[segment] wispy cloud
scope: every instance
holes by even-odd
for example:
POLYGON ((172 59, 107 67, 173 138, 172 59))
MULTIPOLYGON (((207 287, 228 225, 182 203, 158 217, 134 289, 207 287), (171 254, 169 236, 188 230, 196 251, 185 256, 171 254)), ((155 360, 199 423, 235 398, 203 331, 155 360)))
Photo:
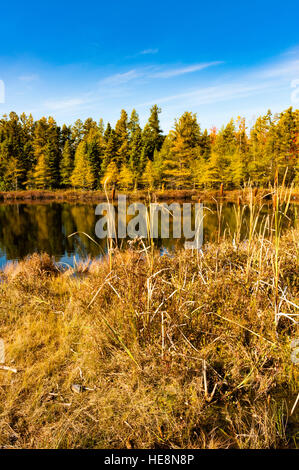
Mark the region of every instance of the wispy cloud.
MULTIPOLYGON (((292 79, 299 77, 299 60, 295 57, 291 57, 287 61, 285 56, 281 56, 280 60, 260 66, 253 67, 246 70, 240 70, 232 75, 222 74, 222 83, 219 83, 221 76, 217 75, 217 77, 211 85, 206 82, 200 87, 184 89, 177 93, 171 94, 156 94, 151 101, 140 104, 140 107, 149 106, 155 103, 161 104, 165 103, 168 109, 179 112, 187 107, 191 109, 195 109, 200 106, 217 104, 223 102, 227 102, 231 108, 242 99, 247 99, 247 103, 253 102, 257 104, 264 105, 267 109, 276 103, 280 96, 283 101, 287 95, 291 98, 291 89, 292 79)), ((171 69, 162 74, 167 78, 171 75, 171 69)), ((192 69, 197 66, 191 66, 187 70, 192 69)), ((243 109, 243 113, 246 114, 246 109, 243 109)), ((183 72, 183 69, 177 69, 183 72)))
POLYGON ((298 76, 299 74, 299 60, 293 60, 289 61, 284 61, 262 69, 257 74, 264 78, 269 78, 290 77, 295 75, 298 76))
POLYGON ((135 70, 130 70, 130 71, 122 73, 118 73, 107 77, 101 80, 100 80, 99 84, 102 85, 117 85, 124 84, 137 78, 143 75, 144 74, 135 70))
POLYGON ((218 65, 224 63, 220 61, 213 61, 215 62, 210 62, 191 65, 189 66, 185 66, 178 68, 166 70, 165 71, 155 72, 152 76, 152 77, 157 78, 170 78, 195 72, 205 69, 209 67, 218 65))
POLYGON ((151 55, 156 54, 160 51, 159 50, 158 48, 152 49, 154 48, 150 48, 139 52, 137 55, 151 55))
POLYGON ((207 104, 250 96, 259 92, 262 92, 266 89, 268 89, 268 84, 262 83, 250 85, 245 83, 228 83, 230 84, 207 87, 173 95, 164 96, 142 104, 139 106, 149 106, 157 102, 159 103, 166 103, 175 101, 178 102, 183 101, 185 104, 190 98, 190 102, 194 105, 207 104))
POLYGON ((69 99, 53 100, 49 100, 45 102, 44 103, 44 107, 45 106, 49 109, 57 111, 59 110, 68 109, 83 105, 88 103, 88 100, 81 98, 71 98, 69 99))
POLYGON ((146 55, 154 55, 158 53, 159 51, 159 49, 157 48, 149 48, 140 51, 132 55, 129 55, 124 58, 129 59, 135 58, 146 55))
POLYGON ((37 74, 31 74, 29 75, 23 75, 18 77, 19 80, 25 82, 31 82, 39 79, 39 75, 37 74))
POLYGON ((115 86, 127 83, 133 80, 140 79, 145 79, 170 78, 195 72, 205 69, 209 67, 218 65, 224 63, 219 61, 214 61, 216 62, 211 62, 191 65, 178 68, 172 68, 165 70, 161 70, 161 68, 157 66, 150 66, 138 69, 133 69, 126 72, 114 74, 100 80, 99 84, 102 85, 115 86))

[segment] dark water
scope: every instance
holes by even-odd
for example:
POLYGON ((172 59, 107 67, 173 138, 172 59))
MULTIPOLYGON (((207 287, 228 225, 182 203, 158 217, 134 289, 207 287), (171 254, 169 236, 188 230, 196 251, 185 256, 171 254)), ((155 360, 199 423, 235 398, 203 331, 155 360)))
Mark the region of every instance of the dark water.
MULTIPOLYGON (((100 217, 95 215, 96 204, 88 203, 64 203, 50 202, 52 203, 0 204, 0 268, 8 261, 21 259, 35 252, 46 252, 55 257, 56 261, 73 265, 75 260, 84 259, 88 257, 100 257, 107 252, 107 240, 99 240, 95 234, 95 226, 100 217), (97 241, 100 247, 83 234, 74 236, 70 238, 67 236, 75 232, 84 232, 97 241)), ((224 203, 221 207, 214 204, 204 204, 204 230, 203 234, 204 242, 217 240, 221 235, 229 236, 234 234, 236 230, 236 220, 234 207, 233 203, 224 203), (221 209, 221 217, 218 216, 221 209)), ((183 246, 185 239, 170 239, 155 239, 156 246, 162 250, 173 251, 176 247, 183 246)), ((284 220, 284 227, 297 225, 298 221, 299 206, 291 205, 288 214, 289 218, 284 220)), ((272 210, 270 205, 264 205, 260 211, 259 217, 258 230, 272 217, 272 210)), ((248 235, 249 211, 245 206, 241 231, 241 238, 245 239, 248 235)), ((127 241, 123 240, 120 244, 125 248, 127 241)))

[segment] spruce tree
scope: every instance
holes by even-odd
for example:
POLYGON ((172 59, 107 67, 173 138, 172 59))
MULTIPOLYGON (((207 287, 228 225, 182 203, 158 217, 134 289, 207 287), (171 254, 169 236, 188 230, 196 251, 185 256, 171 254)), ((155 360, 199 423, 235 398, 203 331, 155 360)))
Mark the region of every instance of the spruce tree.
POLYGON ((72 149, 71 144, 69 140, 66 140, 63 150, 62 155, 62 157, 60 165, 60 178, 61 184, 63 187, 67 187, 71 186, 71 177, 74 167, 74 158, 72 149))
POLYGON ((105 134, 105 145, 103 153, 103 159, 101 165, 101 169, 100 174, 102 178, 111 162, 116 162, 116 153, 118 148, 117 137, 115 131, 107 126, 107 128, 105 134), (108 129, 109 133, 107 131, 108 129))
POLYGON ((128 162, 129 152, 129 145, 128 122, 128 116, 126 110, 121 110, 121 114, 120 118, 117 122, 115 128, 115 132, 117 149, 115 157, 115 161, 119 169, 121 165, 128 162))
POLYGON ((47 160, 44 154, 40 154, 38 160, 37 164, 33 172, 33 181, 36 188, 41 189, 45 189, 49 187, 51 180, 51 176, 47 161, 47 160))
POLYGON ((147 123, 144 127, 142 135, 143 147, 143 157, 145 161, 148 159, 152 160, 154 153, 155 149, 160 151, 164 139, 162 135, 162 131, 160 127, 159 116, 161 109, 155 104, 150 110, 150 116, 147 123))
POLYGON ((127 190, 132 189, 134 185, 134 175, 128 164, 123 163, 120 170, 119 174, 118 183, 120 189, 127 190))
POLYGON ((142 178, 142 182, 145 188, 151 191, 152 190, 154 189, 155 181, 155 176, 154 172, 153 163, 151 160, 148 160, 145 167, 145 171, 143 173, 142 178))
POLYGON ((166 182, 169 186, 177 188, 190 187, 192 178, 191 177, 191 169, 192 163, 196 156, 197 155, 200 142, 200 128, 197 122, 196 115, 189 112, 185 112, 180 119, 175 121, 174 129, 171 133, 171 144, 167 158, 164 162, 164 168, 163 172, 166 182))
POLYGON ((128 152, 129 160, 129 167, 133 175, 134 183, 134 187, 137 187, 141 175, 144 168, 142 160, 142 131, 139 122, 139 118, 137 112, 133 109, 128 125, 129 137, 129 148, 128 152))
POLYGON ((74 169, 71 176, 71 183, 73 187, 83 189, 93 189, 94 184, 95 182, 93 173, 92 168, 88 159, 87 152, 86 143, 83 141, 81 141, 77 148, 75 155, 75 164, 74 169))
POLYGON ((105 190, 108 187, 112 187, 116 185, 118 181, 119 177, 119 171, 115 161, 111 161, 108 165, 102 177, 101 182, 102 185, 105 190))

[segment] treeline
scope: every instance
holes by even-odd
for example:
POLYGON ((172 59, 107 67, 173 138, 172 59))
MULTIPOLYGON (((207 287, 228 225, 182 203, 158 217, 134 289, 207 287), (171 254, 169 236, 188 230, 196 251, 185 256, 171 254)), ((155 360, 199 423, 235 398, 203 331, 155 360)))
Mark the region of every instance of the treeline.
POLYGON ((78 119, 73 126, 64 125, 60 128, 52 117, 34 121, 32 115, 18 115, 12 111, 9 116, 4 115, 0 121, 0 190, 75 188, 82 189, 100 189, 105 185, 114 186, 124 190, 139 188, 170 188, 174 189, 187 188, 215 188, 222 182, 228 188, 237 188, 249 181, 254 185, 266 187, 272 181, 277 170, 281 178, 286 174, 286 183, 299 184, 299 110, 288 109, 274 116, 268 111, 266 115, 258 117, 252 128, 248 130, 244 117, 233 120, 219 130, 214 128, 202 131, 194 113, 186 112, 175 121, 173 129, 165 136, 162 132, 159 120, 160 108, 155 104, 151 109, 148 121, 142 130, 137 112, 133 110, 130 116, 123 109, 114 129, 109 123, 105 127, 102 118, 98 123, 91 118, 86 119, 84 123, 78 119))

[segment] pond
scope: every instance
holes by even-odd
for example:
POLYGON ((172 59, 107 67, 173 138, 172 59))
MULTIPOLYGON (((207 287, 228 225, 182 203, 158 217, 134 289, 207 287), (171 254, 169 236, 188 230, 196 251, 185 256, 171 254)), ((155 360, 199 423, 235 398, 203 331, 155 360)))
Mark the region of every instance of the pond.
MULTIPOLYGON (((84 259, 89 256, 98 258, 107 252, 107 240, 97 238, 95 231, 95 226, 100 217, 95 214, 96 203, 84 203, 33 202, 29 203, 0 204, 0 267, 2 267, 9 261, 21 259, 35 252, 45 252, 55 257, 55 261, 73 265, 75 260, 84 259), (84 234, 87 234, 95 240, 96 244, 84 234), (68 236, 75 232, 81 233, 70 237, 68 236)), ((236 230, 237 225, 236 212, 236 204, 227 203, 204 203, 203 242, 214 241, 223 236, 232 237, 236 230)), ((170 237, 166 239, 159 236, 155 241, 157 248, 171 252, 180 246, 184 246, 184 238, 173 238, 170 226, 170 237)), ((263 230, 273 215, 271 203, 267 203, 257 208, 258 214, 257 230, 263 230)), ((288 210, 288 218, 284 217, 283 223, 284 227, 295 226, 298 222, 299 207, 294 204, 288 210)), ((248 235, 249 219, 249 210, 246 205, 239 209, 243 214, 240 234, 240 238, 245 240, 248 235)), ((124 249, 127 245, 128 239, 119 241, 119 245, 124 249)), ((192 219, 194 223, 194 202, 191 206, 192 219)))

